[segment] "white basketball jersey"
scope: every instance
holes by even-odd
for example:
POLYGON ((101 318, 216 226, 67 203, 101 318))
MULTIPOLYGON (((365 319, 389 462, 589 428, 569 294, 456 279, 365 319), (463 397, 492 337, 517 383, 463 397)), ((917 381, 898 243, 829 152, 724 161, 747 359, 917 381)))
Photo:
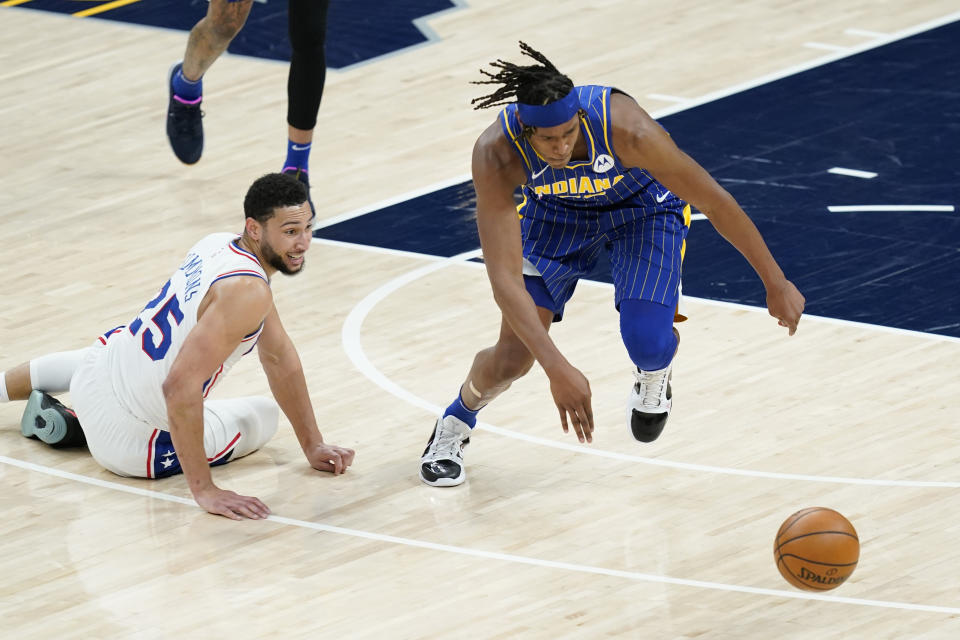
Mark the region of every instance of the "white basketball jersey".
MULTIPOLYGON (((193 247, 179 268, 129 325, 115 329, 100 339, 108 351, 107 363, 114 391, 121 404, 134 416, 156 427, 167 428, 167 412, 162 386, 187 336, 196 324, 198 307, 212 284, 228 277, 257 277, 268 281, 264 269, 253 254, 237 246, 238 235, 230 233, 217 233, 205 237, 193 247)), ((202 388, 203 398, 207 397, 213 387, 242 356, 252 351, 263 328, 263 324, 246 337, 226 361, 210 372, 202 388)))

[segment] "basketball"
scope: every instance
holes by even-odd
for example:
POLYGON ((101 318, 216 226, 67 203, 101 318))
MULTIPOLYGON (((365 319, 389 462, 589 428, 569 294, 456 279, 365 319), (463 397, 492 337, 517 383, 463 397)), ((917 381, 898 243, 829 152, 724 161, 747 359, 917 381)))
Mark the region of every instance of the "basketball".
POLYGON ((792 585, 801 589, 817 591, 826 591, 836 588, 846 581, 858 564, 860 548, 858 536, 852 524, 841 514, 829 508, 813 507, 800 510, 788 517, 779 528, 774 545, 774 557, 780 574, 792 585))

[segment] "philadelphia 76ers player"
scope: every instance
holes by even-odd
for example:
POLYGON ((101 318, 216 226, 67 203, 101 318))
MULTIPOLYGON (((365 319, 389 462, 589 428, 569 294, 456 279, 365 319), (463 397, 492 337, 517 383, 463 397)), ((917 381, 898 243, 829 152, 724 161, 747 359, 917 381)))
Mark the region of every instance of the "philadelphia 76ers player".
POLYGON ((340 475, 352 464, 355 451, 325 443, 317 425, 298 353, 281 323, 272 298, 270 279, 277 271, 289 275, 301 272, 311 240, 313 214, 303 184, 290 175, 268 174, 253 182, 244 199, 245 223, 243 234, 215 233, 198 241, 161 289, 127 325, 107 332, 86 349, 46 355, 0 374, 0 401, 28 399, 20 431, 54 446, 86 445, 99 464, 120 476, 159 478, 183 472, 196 502, 209 512, 233 518, 265 518, 271 512, 261 500, 215 486, 209 467, 240 458, 262 447, 276 433, 280 409, 287 415, 310 466, 340 475), (206 399, 233 364, 256 347, 274 398, 206 399), (69 389, 74 409, 70 410, 48 394, 69 389))

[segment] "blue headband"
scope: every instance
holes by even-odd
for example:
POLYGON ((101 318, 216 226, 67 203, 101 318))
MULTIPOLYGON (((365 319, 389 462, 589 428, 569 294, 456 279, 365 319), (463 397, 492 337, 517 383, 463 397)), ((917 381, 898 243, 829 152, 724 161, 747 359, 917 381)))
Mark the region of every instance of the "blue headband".
POLYGON ((517 109, 521 120, 524 125, 536 127, 551 127, 560 125, 572 119, 580 109, 579 98, 576 90, 572 89, 565 97, 545 105, 533 105, 517 102, 517 109))

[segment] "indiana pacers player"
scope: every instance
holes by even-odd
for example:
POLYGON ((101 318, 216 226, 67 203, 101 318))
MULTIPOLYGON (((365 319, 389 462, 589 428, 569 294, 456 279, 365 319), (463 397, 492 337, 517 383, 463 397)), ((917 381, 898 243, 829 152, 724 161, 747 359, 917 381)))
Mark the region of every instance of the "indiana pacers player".
POLYGON ((592 442, 593 422, 589 381, 559 351, 547 333, 552 322, 559 321, 579 279, 590 272, 602 250, 609 253, 622 338, 635 367, 636 380, 628 400, 627 422, 634 439, 650 443, 661 434, 671 407, 670 371, 680 338, 674 326, 679 299, 681 266, 692 205, 698 208, 755 269, 766 288, 768 311, 793 335, 804 307, 804 297, 782 273, 756 228, 733 198, 699 165, 676 146, 665 131, 625 92, 605 86, 576 86, 542 54, 521 42, 521 51, 537 63, 526 67, 497 59, 479 84, 500 85, 492 94, 472 101, 480 108, 505 105, 495 122, 482 133, 473 149, 472 170, 477 197, 477 222, 488 276, 503 317, 498 343, 479 352, 456 398, 438 420, 421 461, 420 477, 429 486, 454 486, 466 480, 462 449, 469 441, 478 411, 526 373, 536 359, 546 372, 565 433, 571 423, 580 441, 592 442), (512 194, 522 186, 523 202, 517 207, 512 194))

